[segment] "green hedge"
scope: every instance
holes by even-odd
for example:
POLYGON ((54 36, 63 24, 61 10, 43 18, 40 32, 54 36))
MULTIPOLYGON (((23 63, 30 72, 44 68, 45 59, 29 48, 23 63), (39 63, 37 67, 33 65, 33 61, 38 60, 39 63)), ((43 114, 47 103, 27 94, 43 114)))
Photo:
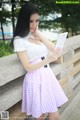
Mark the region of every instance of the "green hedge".
POLYGON ((0 57, 7 56, 13 53, 13 51, 10 45, 10 41, 6 41, 6 42, 0 40, 0 57))

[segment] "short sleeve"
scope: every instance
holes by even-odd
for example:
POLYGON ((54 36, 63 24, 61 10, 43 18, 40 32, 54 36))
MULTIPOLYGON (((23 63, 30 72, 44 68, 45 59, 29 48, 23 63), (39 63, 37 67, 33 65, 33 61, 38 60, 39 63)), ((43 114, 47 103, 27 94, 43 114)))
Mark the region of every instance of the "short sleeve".
POLYGON ((23 51, 25 51, 24 40, 21 38, 15 38, 13 43, 14 47, 14 52, 23 51))

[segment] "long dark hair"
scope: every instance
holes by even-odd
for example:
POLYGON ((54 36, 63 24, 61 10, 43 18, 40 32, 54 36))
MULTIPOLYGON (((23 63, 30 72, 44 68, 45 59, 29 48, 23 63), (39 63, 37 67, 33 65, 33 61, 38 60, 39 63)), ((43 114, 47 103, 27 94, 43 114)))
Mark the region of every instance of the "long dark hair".
POLYGON ((14 36, 11 42, 11 46, 13 47, 13 43, 14 37, 18 36, 23 37, 27 36, 29 33, 30 17, 31 15, 35 13, 38 13, 38 9, 37 6, 29 2, 26 2, 21 8, 19 12, 16 26, 14 34, 14 36))

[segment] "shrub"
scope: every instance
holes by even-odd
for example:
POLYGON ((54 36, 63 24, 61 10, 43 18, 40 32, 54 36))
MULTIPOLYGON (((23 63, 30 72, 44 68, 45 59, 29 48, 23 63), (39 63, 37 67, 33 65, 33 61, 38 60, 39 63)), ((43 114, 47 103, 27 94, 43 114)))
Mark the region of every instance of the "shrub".
POLYGON ((0 42, 0 57, 6 56, 9 55, 13 53, 13 51, 10 45, 10 41, 5 41, 7 42, 1 41, 0 42))

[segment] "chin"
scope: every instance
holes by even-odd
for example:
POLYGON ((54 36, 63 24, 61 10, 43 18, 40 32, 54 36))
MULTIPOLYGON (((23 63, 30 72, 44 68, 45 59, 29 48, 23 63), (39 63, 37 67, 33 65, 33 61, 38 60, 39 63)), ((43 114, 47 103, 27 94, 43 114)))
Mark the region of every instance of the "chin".
POLYGON ((35 31, 35 29, 29 31, 32 33, 36 32, 35 31))
POLYGON ((34 33, 34 31, 30 31, 30 33, 34 33))

